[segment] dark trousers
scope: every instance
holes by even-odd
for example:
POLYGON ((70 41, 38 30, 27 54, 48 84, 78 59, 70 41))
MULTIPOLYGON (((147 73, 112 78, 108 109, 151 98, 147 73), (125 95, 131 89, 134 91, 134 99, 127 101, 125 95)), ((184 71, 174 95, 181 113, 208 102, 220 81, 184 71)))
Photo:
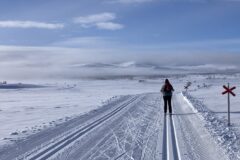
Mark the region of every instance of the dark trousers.
POLYGON ((167 104, 169 108, 169 113, 172 113, 172 107, 171 102, 172 96, 163 96, 164 102, 164 113, 168 112, 167 111, 167 104))

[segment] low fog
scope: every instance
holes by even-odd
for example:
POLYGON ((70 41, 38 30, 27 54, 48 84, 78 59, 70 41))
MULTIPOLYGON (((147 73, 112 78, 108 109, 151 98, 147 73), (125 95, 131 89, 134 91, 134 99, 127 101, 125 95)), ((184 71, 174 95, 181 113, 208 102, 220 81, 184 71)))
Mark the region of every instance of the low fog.
POLYGON ((207 53, 181 52, 179 51, 174 53, 168 52, 161 52, 163 53, 147 51, 138 52, 121 50, 93 49, 80 49, 72 48, 50 47, 32 47, 0 46, 0 74, 2 80, 42 79, 48 78, 49 79, 65 79, 88 78, 100 77, 101 78, 107 77, 136 76, 146 76, 166 74, 175 74, 199 72, 229 71, 237 71, 239 68, 239 63, 240 55, 233 53, 207 53))

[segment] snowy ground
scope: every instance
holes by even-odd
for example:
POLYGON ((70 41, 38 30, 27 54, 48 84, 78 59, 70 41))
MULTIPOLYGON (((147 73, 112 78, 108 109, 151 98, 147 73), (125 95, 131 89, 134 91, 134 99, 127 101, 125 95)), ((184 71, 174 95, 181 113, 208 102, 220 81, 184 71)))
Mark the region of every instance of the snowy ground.
POLYGON ((184 77, 170 77, 176 90, 173 98, 174 114, 172 118, 168 116, 164 117, 162 110, 162 99, 158 93, 164 79, 143 81, 133 80, 83 81, 53 84, 47 88, 22 89, 10 90, 0 90, 1 99, 0 112, 0 131, 1 145, 4 146, 0 151, 0 159, 6 160, 15 158, 22 159, 62 159, 153 159, 219 159, 239 159, 240 144, 239 140, 240 134, 240 125, 238 121, 240 117, 238 106, 240 102, 239 93, 239 85, 240 75, 191 75, 184 77), (228 82, 237 86, 236 92, 237 96, 232 99, 232 127, 227 127, 227 120, 226 113, 227 109, 226 96, 221 95, 222 90, 222 85, 228 82), (183 87, 187 81, 191 81, 192 85, 187 93, 182 93, 183 87), (14 144, 5 147, 5 144, 10 142, 14 144), (16 141, 19 137, 24 140, 16 141))
POLYGON ((50 85, 51 87, 44 88, 24 89, 0 89, 0 132, 0 144, 2 144, 10 141, 14 141, 18 138, 30 134, 38 132, 41 130, 50 126, 54 126, 60 123, 68 120, 97 108, 112 98, 113 99, 117 96, 129 94, 134 94, 146 92, 158 91, 162 82, 154 83, 140 83, 136 80, 132 81, 128 80, 118 80, 110 81, 104 80, 106 81, 92 81, 64 82, 50 85))
POLYGON ((240 121, 239 123, 240 115, 240 106, 239 108, 240 100, 239 96, 240 94, 240 89, 239 91, 240 86, 239 81, 240 83, 240 74, 234 75, 215 75, 201 76, 201 78, 194 77, 189 81, 193 81, 193 85, 189 91, 185 94, 189 101, 198 112, 200 112, 202 118, 205 122, 205 126, 211 134, 215 138, 217 143, 221 145, 225 148, 227 148, 227 153, 232 156, 237 155, 238 159, 240 159, 240 121), (224 90, 222 86, 225 85, 227 86, 227 83, 230 83, 230 86, 236 86, 237 88, 233 91, 236 95, 236 97, 230 96, 231 102, 231 125, 229 128, 228 123, 227 118, 228 120, 227 113, 227 95, 220 95, 224 90))

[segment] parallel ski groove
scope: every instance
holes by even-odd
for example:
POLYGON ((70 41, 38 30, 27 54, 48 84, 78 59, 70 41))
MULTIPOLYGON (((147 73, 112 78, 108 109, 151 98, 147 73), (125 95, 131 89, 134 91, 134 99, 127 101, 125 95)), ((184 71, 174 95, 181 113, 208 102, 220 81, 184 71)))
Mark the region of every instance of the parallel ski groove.
POLYGON ((171 114, 169 117, 169 121, 166 114, 165 116, 164 114, 164 118, 163 135, 162 156, 162 160, 168 160, 173 158, 175 160, 181 160, 180 149, 179 151, 178 141, 177 139, 175 126, 174 121, 171 114))
POLYGON ((162 160, 167 160, 168 156, 168 150, 167 152, 168 148, 168 142, 167 133, 168 135, 167 130, 167 117, 168 116, 164 115, 164 119, 163 134, 163 138, 162 153, 162 160))
POLYGON ((173 154, 175 160, 181 160, 180 152, 178 144, 178 140, 177 139, 175 126, 174 121, 172 117, 173 116, 170 116, 170 120, 171 130, 172 140, 173 154))
MULTIPOLYGON (((99 125, 113 116, 130 104, 136 100, 137 100, 138 96, 134 97, 130 100, 126 102, 111 112, 104 116, 96 120, 88 125, 81 128, 75 132, 71 134, 62 140, 45 149, 36 155, 30 158, 29 160, 34 160, 38 159, 41 160, 45 160, 49 158, 56 153, 74 141, 86 133, 99 125)), ((25 158, 23 158, 19 160, 23 160, 25 158)))

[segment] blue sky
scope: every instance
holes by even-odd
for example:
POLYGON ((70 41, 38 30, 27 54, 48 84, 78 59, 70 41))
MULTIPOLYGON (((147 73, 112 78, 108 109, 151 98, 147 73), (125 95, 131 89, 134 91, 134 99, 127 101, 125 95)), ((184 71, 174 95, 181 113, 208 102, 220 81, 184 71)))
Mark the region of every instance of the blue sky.
POLYGON ((43 62, 47 59, 52 59, 51 63, 47 60, 46 64, 55 63, 65 64, 95 62, 105 62, 134 61, 148 63, 158 63, 164 65, 195 65, 216 64, 239 65, 237 60, 240 56, 240 23, 239 19, 240 15, 240 1, 236 0, 67 0, 26 0, 22 1, 16 0, 0 0, 0 54, 1 62, 10 66, 18 64, 23 60, 35 64, 39 57, 43 58, 43 62))
POLYGON ((183 43, 214 41, 222 41, 231 39, 238 39, 240 35, 239 29, 240 25, 239 18, 240 12, 239 8, 240 2, 223 0, 207 1, 194 0, 181 2, 182 1, 154 0, 124 0, 120 1, 108 0, 83 0, 79 1, 75 0, 66 1, 62 0, 43 0, 40 2, 36 0, 28 0, 22 1, 12 0, 14 1, 0 0, 0 26, 1 44, 12 45, 28 45, 33 46, 50 45, 59 41, 67 40, 71 38, 90 37, 112 38, 119 43, 135 45, 155 45, 183 43), (106 22, 122 25, 123 26, 115 29, 93 26, 84 28, 80 23, 74 22, 74 19, 79 17, 88 18, 95 15, 103 16, 105 12, 115 16, 106 22), (38 28, 33 26, 28 28, 21 28, 21 26, 2 26, 1 24, 7 21, 30 21, 56 25, 63 25, 53 29, 43 28, 38 28))

